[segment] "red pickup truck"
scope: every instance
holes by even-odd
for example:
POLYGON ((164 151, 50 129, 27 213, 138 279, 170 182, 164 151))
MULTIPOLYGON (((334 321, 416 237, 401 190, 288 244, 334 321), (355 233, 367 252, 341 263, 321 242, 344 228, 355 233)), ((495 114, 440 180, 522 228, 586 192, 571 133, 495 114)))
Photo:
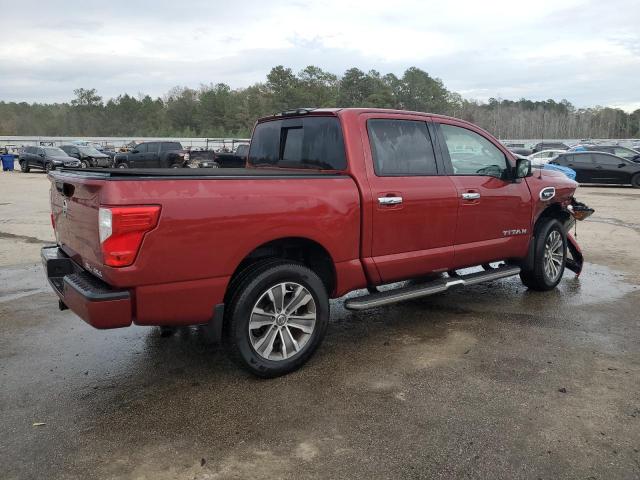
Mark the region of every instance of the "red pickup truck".
POLYGON ((94 327, 102 329, 141 325, 180 326, 205 324, 226 343, 233 358, 256 375, 270 377, 290 372, 306 362, 321 342, 328 326, 329 300, 366 287, 369 291, 345 300, 346 309, 361 310, 429 295, 451 288, 517 275, 533 290, 550 290, 558 284, 566 267, 580 273, 583 255, 568 231, 578 210, 589 213, 573 199, 577 184, 557 172, 540 171, 532 175, 529 160, 516 158, 487 132, 467 122, 448 117, 415 112, 352 108, 348 109, 299 109, 259 120, 255 126, 245 169, 157 169, 65 170, 50 172, 52 220, 58 245, 43 248, 42 256, 48 279, 60 299, 60 308, 69 308, 94 327), (406 280, 415 280, 378 291, 377 286, 406 280), (476 265, 480 271, 458 272, 476 265))

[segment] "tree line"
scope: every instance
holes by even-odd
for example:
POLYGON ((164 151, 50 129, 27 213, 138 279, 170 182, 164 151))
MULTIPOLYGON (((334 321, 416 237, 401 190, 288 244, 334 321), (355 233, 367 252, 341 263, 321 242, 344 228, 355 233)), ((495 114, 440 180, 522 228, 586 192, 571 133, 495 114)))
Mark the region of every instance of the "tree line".
POLYGON ((0 101, 0 135, 79 136, 111 136, 134 137, 157 136, 196 137, 249 136, 255 120, 263 116, 297 107, 380 107, 446 114, 476 123, 501 138, 640 138, 640 109, 628 114, 621 109, 605 107, 575 108, 566 98, 558 102, 550 99, 545 101, 491 99, 487 102, 466 99, 457 93, 448 90, 441 80, 416 67, 410 67, 400 77, 390 73, 384 75, 374 70, 366 72, 354 67, 339 76, 315 66, 309 66, 297 73, 283 66, 276 66, 270 71, 265 80, 245 88, 233 88, 223 83, 202 85, 198 88, 174 87, 160 99, 143 94, 133 96, 126 93, 105 101, 95 89, 76 88, 71 102, 49 104, 0 101))

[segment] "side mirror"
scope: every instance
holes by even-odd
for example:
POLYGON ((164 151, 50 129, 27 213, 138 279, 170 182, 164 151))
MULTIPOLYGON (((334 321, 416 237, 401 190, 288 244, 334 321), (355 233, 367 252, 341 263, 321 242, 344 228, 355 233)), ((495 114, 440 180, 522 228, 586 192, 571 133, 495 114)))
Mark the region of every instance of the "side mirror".
POLYGON ((516 165, 514 174, 514 178, 518 179, 519 178, 523 178, 531 176, 532 172, 532 169, 530 160, 524 158, 520 158, 516 160, 516 165))
POLYGON ((133 154, 135 154, 140 153, 138 152, 140 151, 135 149, 130 152, 133 154))
POLYGON ((622 168, 626 166, 626 164, 624 163, 619 163, 618 166, 618 168, 622 168))
POLYGON ((37 154, 41 157, 45 157, 45 155, 46 154, 42 153, 37 154))

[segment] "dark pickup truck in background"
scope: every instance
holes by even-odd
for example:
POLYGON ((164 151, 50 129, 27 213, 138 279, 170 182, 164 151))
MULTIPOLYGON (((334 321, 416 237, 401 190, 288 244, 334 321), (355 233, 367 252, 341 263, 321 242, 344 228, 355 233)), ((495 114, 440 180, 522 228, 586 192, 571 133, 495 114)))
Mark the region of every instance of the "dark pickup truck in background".
MULTIPOLYGON (((328 327, 330 300, 362 288, 360 295, 348 297, 344 307, 353 310, 374 308, 442 292, 446 290, 517 275, 532 290, 551 290, 558 285, 566 268, 580 274, 583 261, 579 247, 569 231, 574 221, 593 212, 573 198, 578 184, 557 172, 541 170, 532 176, 530 161, 516 158, 489 133, 467 122, 438 115, 377 109, 302 109, 258 120, 253 133, 246 169, 185 169, 75 170, 51 172, 51 209, 57 245, 41 249, 48 280, 59 297, 61 308, 69 308, 94 327, 104 329, 140 325, 181 326, 204 324, 228 346, 232 358, 257 376, 272 377, 295 370, 309 359, 322 340, 328 327), (413 281, 377 291, 378 286, 407 280, 413 281)), ((184 158, 178 153, 165 164, 174 164, 184 158)), ((127 156, 127 166, 138 164, 127 156)), ((167 152, 181 152, 172 146, 167 152)))
POLYGON ((235 152, 218 152, 211 150, 185 150, 180 142, 140 142, 125 152, 118 152, 113 159, 113 166, 117 168, 181 168, 185 167, 198 168, 244 168, 248 151, 248 144, 242 144, 238 146, 235 152))
POLYGON ((188 166, 190 159, 189 151, 184 149, 180 142, 153 141, 136 144, 130 151, 116 153, 113 161, 113 166, 117 168, 180 168, 188 166))

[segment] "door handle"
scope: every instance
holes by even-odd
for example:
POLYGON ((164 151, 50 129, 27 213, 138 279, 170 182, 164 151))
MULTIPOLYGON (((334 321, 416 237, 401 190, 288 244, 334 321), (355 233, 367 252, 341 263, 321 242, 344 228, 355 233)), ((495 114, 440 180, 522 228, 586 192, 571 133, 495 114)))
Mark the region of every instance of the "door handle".
POLYGON ((380 205, 393 205, 402 204, 403 200, 403 198, 399 196, 391 196, 389 197, 378 197, 378 201, 380 205))
POLYGON ((461 194, 462 199, 467 200, 473 200, 478 199, 481 197, 480 193, 474 192, 467 192, 461 194))

